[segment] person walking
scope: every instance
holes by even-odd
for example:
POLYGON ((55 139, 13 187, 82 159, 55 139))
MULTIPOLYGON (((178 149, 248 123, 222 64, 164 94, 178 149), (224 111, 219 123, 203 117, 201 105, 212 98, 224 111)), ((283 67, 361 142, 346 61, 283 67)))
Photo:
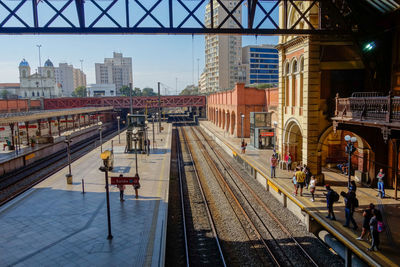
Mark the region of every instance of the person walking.
POLYGON ((311 200, 313 202, 315 201, 314 192, 315 194, 316 185, 316 181, 314 176, 311 176, 311 178, 309 184, 309 190, 310 192, 312 197, 311 200))
POLYGON ((150 151, 150 147, 152 146, 150 146, 151 142, 150 144, 150 139, 147 139, 147 151, 149 156, 150 151))
POLYGON ((380 169, 380 170, 376 177, 378 181, 377 183, 378 189, 378 196, 380 196, 380 198, 384 198, 385 197, 384 182, 385 172, 384 174, 383 169, 380 169))
POLYGON ((124 200, 124 195, 125 185, 121 184, 118 184, 117 186, 120 191, 120 201, 123 202, 124 200))
POLYGON ((298 167, 295 169, 297 170, 295 174, 297 182, 297 184, 295 194, 297 197, 298 190, 300 187, 300 196, 302 196, 303 189, 305 182, 305 173, 298 167))
POLYGON ((377 216, 376 209, 372 209, 371 212, 372 212, 372 216, 369 223, 371 236, 372 237, 371 246, 371 247, 366 250, 371 251, 378 251, 380 242, 378 228, 378 220, 377 216))
POLYGON ((353 216, 355 208, 356 199, 356 195, 354 191, 350 190, 346 193, 342 191, 341 194, 345 199, 345 213, 346 221, 344 225, 342 226, 347 227, 351 226, 350 225, 350 221, 353 225, 353 229, 356 230, 358 229, 357 223, 355 221, 353 216))
POLYGON ((307 166, 308 165, 304 165, 304 169, 303 170, 305 174, 305 186, 307 190, 309 187, 310 181, 312 174, 310 170, 307 166))
POLYGON ((276 173, 277 159, 274 154, 273 154, 270 159, 271 174, 271 178, 276 178, 276 173))
POLYGON ((295 173, 293 173, 292 182, 294 185, 294 190, 293 195, 296 195, 297 185, 297 181, 295 173))
POLYGON ((369 224, 372 217, 372 210, 375 209, 375 205, 372 203, 370 203, 368 208, 363 211, 363 219, 362 230, 361 235, 356 239, 359 240, 364 240, 364 237, 367 236, 367 239, 369 235, 370 237, 370 226, 369 224))
POLYGON ((333 205, 335 201, 335 196, 336 192, 334 192, 331 188, 329 184, 328 184, 326 185, 325 186, 325 187, 327 191, 326 198, 328 213, 329 214, 325 217, 335 221, 336 219, 334 214, 333 205))

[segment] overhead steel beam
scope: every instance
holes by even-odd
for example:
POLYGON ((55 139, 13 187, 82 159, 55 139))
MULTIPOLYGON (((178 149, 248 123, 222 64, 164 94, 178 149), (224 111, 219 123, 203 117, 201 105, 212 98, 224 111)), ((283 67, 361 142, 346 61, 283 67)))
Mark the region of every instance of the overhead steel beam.
MULTIPOLYGON (((238 0, 234 6, 229 5, 223 0, 192 0, 190 4, 182 0, 160 0, 154 1, 149 5, 147 0, 64 0, 60 2, 48 0, 20 0, 16 6, 15 0, 0 0, 0 7, 3 12, 0 16, 0 34, 218 34, 241 35, 288 35, 335 34, 350 33, 349 27, 342 27, 342 23, 336 23, 337 16, 329 14, 330 9, 324 9, 324 18, 329 18, 329 27, 325 27, 320 22, 318 26, 310 22, 310 8, 319 8, 325 4, 337 4, 337 0, 238 0), (243 7, 247 7, 248 21, 240 21, 237 11, 243 7), (200 12, 201 8, 206 8, 207 4, 210 9, 210 21, 205 25, 203 12, 200 12), (298 18, 296 22, 288 27, 288 10, 292 10, 298 18), (214 9, 216 5, 223 9, 217 22, 214 19, 214 9), (279 25, 278 8, 283 4, 283 25, 279 25), (308 25, 307 29, 296 29, 300 21, 303 25, 308 25), (76 15, 72 13, 69 7, 75 2, 76 15), (31 5, 32 14, 27 14, 27 9, 31 5), (310 3, 306 8, 302 8, 304 2, 310 3), (56 13, 49 15, 49 9, 56 13), (233 24, 226 22, 233 19, 233 24), (22 25, 18 27, 17 21, 22 25), (187 14, 182 14, 182 9, 187 14)), ((345 2, 351 0, 339 0, 345 2)))

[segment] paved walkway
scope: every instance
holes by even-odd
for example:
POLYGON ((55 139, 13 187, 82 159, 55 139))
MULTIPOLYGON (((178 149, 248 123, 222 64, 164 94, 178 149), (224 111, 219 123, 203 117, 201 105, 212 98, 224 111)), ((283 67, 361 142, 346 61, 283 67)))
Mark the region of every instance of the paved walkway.
MULTIPOLYGON (((364 241, 358 241, 354 239, 360 236, 363 217, 362 212, 370 203, 374 203, 382 211, 387 228, 386 233, 381 233, 381 252, 369 252, 373 257, 381 262, 385 262, 391 265, 399 265, 400 263, 400 201, 394 199, 394 189, 385 189, 386 199, 381 199, 376 196, 378 192, 376 188, 359 187, 357 189, 357 196, 360 206, 356 211, 354 217, 360 229, 356 231, 342 226, 345 221, 344 208, 344 201, 342 196, 338 204, 337 202, 334 209, 337 221, 325 220, 345 236, 354 241, 355 245, 366 251, 370 244, 364 241)), ((272 150, 260 150, 248 145, 245 154, 240 154, 240 147, 241 139, 230 136, 210 121, 200 121, 200 124, 213 132, 222 141, 236 151, 236 153, 263 172, 270 179, 270 173, 269 160, 272 154, 272 150)), ((326 204, 326 200, 324 194, 325 190, 322 186, 318 186, 316 192, 316 202, 310 202, 311 195, 308 190, 304 190, 303 197, 297 196, 297 199, 303 206, 314 209, 323 219, 327 215, 326 204)), ((347 191, 347 176, 325 169, 325 183, 329 183, 336 192, 347 191)), ((278 184, 288 192, 294 192, 294 187, 291 180, 294 171, 289 171, 277 169, 276 174, 277 178, 273 178, 278 184)), ((245 140, 250 145, 250 139, 245 140)))
MULTIPOLYGON (((164 132, 156 135, 157 147, 150 155, 138 155, 138 162, 141 186, 138 199, 134 199, 134 189, 128 185, 125 194, 125 202, 119 202, 119 190, 114 186, 110 186, 111 223, 113 240, 107 241, 107 223, 105 193, 105 175, 98 170, 102 163, 100 157, 100 147, 72 163, 73 185, 68 185, 65 178, 68 168, 62 170, 15 199, 0 207, 0 266, 163 266, 164 261, 170 158, 171 132, 171 124, 164 124, 164 132), (85 194, 82 193, 82 179, 84 179, 85 194)), ((117 176, 122 173, 126 176, 133 176, 135 172, 135 154, 125 154, 125 131, 121 135, 121 144, 118 143, 118 135, 114 139, 114 172, 108 176, 117 176)), ((111 145, 109 140, 102 148, 107 150, 111 145)))

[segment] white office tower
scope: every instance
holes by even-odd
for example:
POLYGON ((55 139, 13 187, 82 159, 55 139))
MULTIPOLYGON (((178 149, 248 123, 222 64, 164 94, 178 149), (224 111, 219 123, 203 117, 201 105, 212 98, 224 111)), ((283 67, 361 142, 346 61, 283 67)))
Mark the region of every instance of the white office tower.
MULTIPOLYGON (((206 91, 201 93, 207 93, 234 88, 236 82, 241 82, 241 78, 239 76, 239 71, 241 63, 241 54, 242 40, 240 35, 205 35, 205 55, 206 91)), ((217 28, 227 16, 225 9, 215 0, 213 2, 213 20, 214 28, 217 28)), ((211 27, 211 6, 209 2, 206 7, 205 18, 205 23, 207 27, 211 27)), ((224 22, 221 28, 240 28, 231 16, 229 19, 224 22)), ((221 1, 229 11, 233 10, 238 3, 238 1, 230 1, 223 0, 221 1)), ((233 15, 240 24, 242 20, 242 5, 235 10, 233 15)))
POLYGON ((122 53, 118 53, 114 52, 113 54, 113 58, 105 58, 103 63, 95 63, 96 84, 115 84, 117 92, 117 95, 120 95, 120 91, 121 87, 125 86, 129 86, 133 83, 132 62, 132 57, 123 57, 122 53))

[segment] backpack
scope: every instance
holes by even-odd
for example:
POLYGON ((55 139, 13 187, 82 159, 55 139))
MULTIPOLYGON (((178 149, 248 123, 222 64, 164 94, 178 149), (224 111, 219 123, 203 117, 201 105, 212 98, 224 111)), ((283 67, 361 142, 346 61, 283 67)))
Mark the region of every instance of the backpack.
POLYGON ((338 193, 336 191, 332 190, 332 198, 334 202, 338 202, 340 197, 338 193))
POLYGON ((377 231, 380 232, 384 232, 385 230, 385 226, 383 222, 382 221, 378 221, 377 224, 377 231))

